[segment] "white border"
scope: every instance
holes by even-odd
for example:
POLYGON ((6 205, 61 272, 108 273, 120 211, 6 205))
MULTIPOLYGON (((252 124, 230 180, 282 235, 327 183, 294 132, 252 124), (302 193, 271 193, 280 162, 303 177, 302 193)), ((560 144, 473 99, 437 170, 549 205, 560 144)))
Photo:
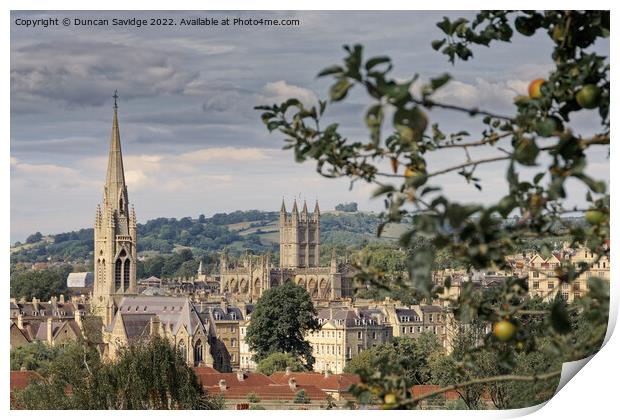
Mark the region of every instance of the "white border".
MULTIPOLYGON (((620 346, 617 334, 612 335, 618 312, 618 296, 617 277, 612 270, 612 309, 606 346, 588 363, 588 368, 584 369, 544 406, 521 410, 476 412, 458 411, 451 412, 439 411, 392 412, 360 411, 333 411, 329 412, 303 411, 294 412, 296 417, 322 416, 344 418, 367 418, 379 416, 408 419, 412 416, 428 418, 496 418, 521 416, 533 411, 531 419, 561 418, 566 419, 609 418, 611 413, 617 411, 617 385, 619 370, 618 357, 620 346)), ((463 10, 463 5, 470 9, 495 9, 500 7, 496 1, 470 1, 465 4, 455 1, 436 0, 432 2, 420 2, 389 0, 362 3, 358 2, 326 0, 300 1, 264 0, 259 3, 250 1, 230 0, 223 2, 212 2, 179 0, 157 4, 114 0, 82 2, 76 0, 48 2, 27 0, 2 2, 5 10, 3 24, 2 39, 5 50, 2 62, 5 81, 1 88, 4 99, 2 116, 5 138, 9 139, 10 47, 9 10, 140 10, 257 10, 341 10, 345 9, 384 10, 463 10)), ((580 9, 586 6, 592 9, 612 9, 612 26, 616 28, 618 11, 607 1, 590 1, 586 4, 576 1, 527 1, 502 2, 501 7, 508 9, 534 9, 545 8, 580 9)), ((267 418, 290 416, 290 412, 241 412, 221 411, 216 413, 190 412, 174 413, 148 412, 149 417, 167 419, 171 416, 193 417, 214 415, 218 417, 267 418)), ((1 260, 5 275, 4 298, 8 301, 9 289, 9 255, 10 205, 1 206, 3 224, 2 230, 7 246, 1 260)), ((4 374, 2 397, 3 406, 8 412, 9 404, 8 367, 9 347, 5 344, 1 357, 4 374)), ((47 412, 43 413, 9 412, 10 417, 28 418, 34 415, 50 418, 81 415, 82 413, 47 412)), ((0 183, 2 196, 10 198, 10 166, 4 167, 2 183, 0 183)), ((617 152, 611 156, 611 178, 620 173, 617 152)), ((612 209, 618 209, 618 189, 614 181, 611 185, 612 209)), ((1 153, 3 161, 9 164, 10 146, 7 139, 1 153)), ((101 418, 109 417, 109 412, 89 412, 84 414, 90 417, 101 418)), ((619 261, 618 251, 612 247, 611 260, 619 261)), ((616 230, 612 235, 611 242, 616 244, 620 237, 616 230)), ((132 417, 134 413, 122 412, 113 416, 132 417)), ((612 118, 617 115, 616 108, 612 107, 612 118)), ((617 149, 616 143, 612 140, 612 150, 617 149)), ((5 334, 8 334, 8 322, 5 327, 5 334)), ((615 97, 618 89, 612 87, 615 97)), ((139 417, 147 413, 136 413, 139 417)))

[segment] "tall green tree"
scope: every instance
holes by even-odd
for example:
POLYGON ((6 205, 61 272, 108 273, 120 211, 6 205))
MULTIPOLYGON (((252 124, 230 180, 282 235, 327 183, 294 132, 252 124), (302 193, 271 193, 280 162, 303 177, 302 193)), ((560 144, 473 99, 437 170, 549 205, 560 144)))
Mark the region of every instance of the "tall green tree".
POLYGON ((255 353, 254 359, 259 362, 274 353, 288 353, 301 359, 308 369, 312 368, 314 361, 310 344, 305 339, 306 333, 320 328, 317 318, 317 312, 308 293, 305 289, 295 285, 289 281, 282 285, 268 289, 258 301, 253 311, 246 338, 251 350, 255 353))

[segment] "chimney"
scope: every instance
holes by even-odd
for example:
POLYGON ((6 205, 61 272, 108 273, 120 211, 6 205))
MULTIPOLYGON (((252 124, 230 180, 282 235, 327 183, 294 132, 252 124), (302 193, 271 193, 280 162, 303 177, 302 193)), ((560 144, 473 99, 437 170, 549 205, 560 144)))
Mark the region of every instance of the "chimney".
POLYGON ((295 378, 290 378, 288 382, 290 389, 295 392, 297 389, 297 384, 295 378))
POLYGON ((52 296, 50 302, 54 308, 54 310, 58 301, 57 297, 56 296, 52 296))
POLYGON ((77 308, 75 308, 74 313, 74 319, 77 324, 81 329, 82 327, 82 322, 81 311, 77 308))
POLYGON ((23 316, 20 312, 17 317, 17 326, 21 331, 23 328, 23 316))
POLYGON ((26 301, 25 297, 22 296, 19 301, 20 304, 25 304, 26 302, 26 301))
POLYGON ((62 304, 66 303, 65 302, 65 298, 63 294, 60 294, 59 298, 59 302, 62 304))
POLYGON ((324 372, 324 376, 325 378, 329 378, 331 375, 331 374, 329 370, 325 370, 324 372))
POLYGON ((285 371, 285 375, 288 376, 290 376, 292 372, 291 367, 286 367, 285 371))
POLYGON ((156 316, 152 316, 150 319, 150 332, 151 336, 155 336, 159 335, 160 323, 160 319, 156 316))
POLYGON ((53 324, 52 326, 53 319, 52 317, 48 317, 47 320, 47 340, 49 345, 53 345, 53 324))
POLYGON ((243 371, 242 370, 238 370, 240 371, 237 371, 237 379, 239 382, 243 382, 245 379, 245 375, 243 371))
POLYGON ((225 379, 220 379, 219 382, 219 386, 221 391, 226 391, 227 387, 227 385, 225 379))
POLYGON ((38 309, 39 300, 35 297, 33 297, 32 300, 32 304, 35 310, 39 310, 38 309))

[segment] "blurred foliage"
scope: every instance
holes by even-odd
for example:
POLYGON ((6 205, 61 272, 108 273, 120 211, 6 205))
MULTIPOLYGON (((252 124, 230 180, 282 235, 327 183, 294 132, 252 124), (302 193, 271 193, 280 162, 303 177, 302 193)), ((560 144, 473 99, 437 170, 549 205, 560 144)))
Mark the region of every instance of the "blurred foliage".
POLYGON ((166 339, 155 337, 136 342, 122 349, 118 359, 112 362, 104 361, 95 347, 79 342, 68 343, 52 350, 53 356, 35 368, 44 381, 33 381, 23 390, 15 392, 12 406, 27 409, 175 409, 220 409, 224 406, 220 399, 204 394, 193 369, 184 362, 180 354, 166 339))
MULTIPOLYGON (((292 150, 296 162, 315 160, 317 172, 326 178, 349 178, 352 185, 359 182, 375 185, 374 197, 382 198, 385 206, 378 228, 379 237, 388 223, 409 223, 409 227, 398 242, 407 252, 407 276, 394 276, 375 266, 371 257, 359 263, 358 284, 372 284, 384 289, 409 288, 422 299, 436 299, 445 286, 433 282, 432 274, 438 254, 446 255, 456 266, 484 270, 512 270, 505 257, 519 253, 536 241, 540 254, 549 257, 553 248, 545 239, 564 237, 571 248, 585 247, 599 257, 609 257, 610 207, 607 186, 588 172, 588 151, 592 148, 609 147, 609 59, 589 48, 609 36, 609 11, 481 11, 472 19, 444 19, 437 24, 443 38, 432 42, 431 47, 446 55, 451 63, 473 59, 475 47, 510 41, 516 36, 529 36, 544 31, 552 42, 552 71, 530 86, 529 95, 516 96, 512 115, 436 101, 435 94, 450 82, 451 74, 443 73, 424 81, 417 74, 407 79, 392 77, 393 60, 386 56, 365 57, 362 45, 345 46, 344 63, 325 68, 317 76, 333 79, 329 92, 330 107, 346 100, 351 90, 360 88, 369 98, 362 121, 368 131, 368 139, 344 137, 337 122, 322 124, 328 114, 328 100, 306 105, 294 97, 282 103, 257 107, 268 130, 284 135, 285 149, 292 150), (505 162, 506 193, 491 204, 457 202, 445 194, 439 180, 443 174, 457 173, 466 185, 482 191, 485 181, 477 169, 489 163, 505 162), (481 132, 475 136, 466 131, 446 132, 432 117, 435 109, 453 112, 482 126, 481 132), (448 153, 446 149, 464 153, 460 164, 444 168, 429 168, 427 158, 448 153), (570 123, 577 114, 599 121, 594 133, 582 134, 570 123), (585 188, 584 198, 577 197, 565 187, 569 180, 585 188), (574 223, 564 216, 575 213, 585 215, 585 222, 574 223), (586 209, 568 203, 587 202, 586 209)), ((480 407, 479 391, 486 380, 495 386, 506 381, 504 373, 528 370, 518 364, 513 351, 544 354, 548 363, 537 365, 533 373, 512 381, 536 382, 559 376, 558 365, 564 361, 588 356, 600 347, 608 321, 608 283, 592 277, 589 281, 589 295, 569 305, 557 298, 545 309, 525 309, 529 304, 526 279, 512 278, 493 296, 487 296, 466 283, 457 299, 447 303, 460 324, 509 327, 504 332, 480 335, 463 353, 475 353, 480 346, 488 351, 481 359, 494 369, 476 369, 459 374, 464 357, 443 359, 442 373, 455 372, 451 377, 437 378, 445 383, 472 382, 463 401, 469 408, 480 407), (574 326, 571 317, 579 315, 581 324, 574 326)), ((373 398, 382 397, 385 408, 413 408, 420 402, 412 397, 405 376, 395 376, 376 365, 382 392, 371 392, 373 398)), ((554 271, 560 284, 569 284, 589 269, 588 264, 566 260, 554 271)), ((498 389, 493 398, 499 408, 520 404, 501 396, 507 393, 498 389)))

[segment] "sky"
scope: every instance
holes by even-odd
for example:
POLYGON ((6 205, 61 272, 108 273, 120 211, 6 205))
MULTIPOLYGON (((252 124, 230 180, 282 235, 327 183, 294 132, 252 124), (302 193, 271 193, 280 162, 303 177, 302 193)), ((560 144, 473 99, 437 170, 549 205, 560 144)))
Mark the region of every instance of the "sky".
MULTIPOLYGON (((350 190, 348 180, 321 178, 312 162, 295 163, 291 151, 282 151, 283 135, 267 132, 253 106, 281 102, 293 96, 308 104, 327 97, 330 80, 315 77, 322 68, 342 62, 344 44, 363 43, 366 56, 389 55, 394 59, 394 77, 405 79, 419 73, 422 81, 449 71, 454 78, 435 98, 455 105, 476 106, 502 113, 513 112, 512 98, 526 92, 530 81, 548 74, 552 44, 545 33, 529 38, 515 37, 514 43, 474 48, 474 60, 449 65, 447 57, 431 49, 431 41, 442 37, 436 23, 444 16, 468 16, 468 12, 164 12, 11 12, 11 243, 36 231, 49 234, 93 226, 96 205, 101 202, 112 123, 113 92, 119 90, 119 120, 129 201, 135 206, 139 223, 158 217, 181 217, 253 209, 277 211, 284 197, 290 210, 293 198, 319 201, 322 210, 331 210, 337 203, 355 201, 363 211, 381 211, 384 203, 370 198, 373 186, 358 183, 350 190), (51 18, 169 18, 224 17, 299 19, 299 26, 275 27, 170 26, 166 27, 68 27, 28 28, 16 25, 16 19, 51 18)), ((457 200, 491 202, 506 194, 505 162, 481 167, 482 193, 452 174, 436 178, 435 183, 457 200)), ((370 102, 359 88, 343 103, 328 105, 327 121, 338 121, 350 139, 367 139, 362 117, 370 102)), ((469 130, 473 141, 481 138, 478 120, 449 111, 433 111, 430 118, 445 131, 469 130)), ((591 172, 600 179, 609 182, 608 148, 600 148, 589 155, 591 172)), ((439 169, 464 161, 463 151, 456 150, 429 157, 429 169, 439 169)), ((594 112, 578 112, 572 124, 586 135, 593 133, 599 123, 594 112)), ((576 205, 583 203, 584 189, 576 183, 569 184, 576 205)), ((610 55, 608 41, 594 47, 601 54, 610 55)), ((489 152, 474 151, 473 158, 486 156, 489 152)))

